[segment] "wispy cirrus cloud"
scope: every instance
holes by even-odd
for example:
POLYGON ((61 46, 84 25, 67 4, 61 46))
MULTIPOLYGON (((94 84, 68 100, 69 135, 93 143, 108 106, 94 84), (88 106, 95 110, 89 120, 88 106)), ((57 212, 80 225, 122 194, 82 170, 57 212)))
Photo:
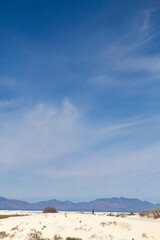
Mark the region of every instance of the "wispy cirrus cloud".
POLYGON ((9 117, 9 113, 1 122, 0 153, 1 151, 1 162, 2 166, 9 168, 13 168, 16 164, 22 164, 32 162, 38 162, 52 160, 56 158, 75 151, 78 147, 79 143, 79 138, 81 138, 81 127, 78 122, 78 113, 76 109, 66 99, 60 109, 53 106, 47 106, 43 104, 39 104, 28 111, 14 113, 14 119, 9 117))
POLYGON ((69 178, 76 177, 74 178, 87 177, 95 178, 104 177, 108 178, 111 177, 113 178, 118 177, 130 177, 134 176, 135 177, 139 177, 143 172, 143 175, 154 174, 160 171, 159 154, 160 156, 160 141, 146 148, 144 148, 134 151, 131 150, 126 152, 119 155, 119 153, 115 152, 111 154, 111 152, 107 150, 100 151, 96 153, 92 153, 88 154, 83 161, 79 165, 79 162, 75 162, 70 168, 60 169, 47 168, 34 170, 35 174, 44 176, 49 179, 49 178, 53 179, 62 178, 69 178))
POLYGON ((115 68, 119 70, 126 71, 138 72, 142 71, 152 75, 153 78, 152 79, 153 81, 157 79, 157 75, 159 75, 160 73, 160 56, 155 56, 151 57, 147 56, 140 57, 136 56, 138 57, 127 58, 127 57, 120 63, 115 66, 115 68))
MULTIPOLYGON (((46 104, 40 103, 28 109, 17 111, 11 113, 12 117, 11 119, 9 111, 4 117, 1 117, 0 124, 1 131, 0 142, 1 159, 0 160, 2 168, 10 169, 15 168, 15 166, 32 163, 39 164, 43 164, 51 162, 53 167, 55 162, 55 168, 58 160, 66 165, 71 166, 75 158, 75 162, 83 162, 83 159, 77 160, 81 154, 85 157, 93 151, 94 153, 99 147, 102 149, 112 149, 113 143, 119 146, 127 141, 133 134, 133 139, 138 138, 143 139, 143 132, 153 123, 157 126, 159 118, 137 118, 127 119, 120 122, 111 123, 109 119, 105 121, 94 124, 89 121, 84 120, 83 115, 79 109, 73 105, 70 101, 66 99, 61 106, 56 106, 53 104, 46 104)), ((154 136, 159 130, 155 132, 151 129, 154 136)))
POLYGON ((0 100, 0 108, 5 108, 3 109, 9 108, 20 107, 18 106, 22 105, 22 101, 18 100, 12 100, 14 99, 10 100, 0 100))
POLYGON ((16 82, 17 81, 13 78, 7 77, 2 77, 1 75, 0 80, 0 86, 3 87, 11 87, 15 86, 16 82))
POLYGON ((128 23, 125 28, 124 32, 118 35, 111 40, 113 41, 106 40, 106 44, 104 45, 102 50, 101 55, 97 53, 99 55, 98 59, 101 63, 100 74, 96 74, 90 78, 90 84, 91 82, 95 85, 108 88, 109 86, 113 88, 119 88, 120 86, 125 89, 131 87, 136 89, 140 85, 145 86, 148 82, 152 81, 156 81, 159 79, 160 69, 160 55, 154 50, 156 46, 159 42, 160 31, 153 22, 154 16, 160 9, 146 9, 138 13, 137 16, 128 23), (136 75, 136 77, 133 76, 136 75))

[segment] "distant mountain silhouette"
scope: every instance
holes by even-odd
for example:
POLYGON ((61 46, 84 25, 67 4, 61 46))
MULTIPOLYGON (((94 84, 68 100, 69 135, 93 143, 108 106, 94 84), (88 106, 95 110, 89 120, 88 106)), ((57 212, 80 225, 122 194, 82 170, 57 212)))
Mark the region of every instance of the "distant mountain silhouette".
POLYGON ((56 207, 57 210, 62 211, 91 211, 94 209, 95 211, 110 212, 139 212, 143 211, 147 209, 153 208, 157 206, 160 206, 160 204, 153 204, 149 202, 145 201, 140 201, 142 200, 131 198, 133 199, 123 198, 125 197, 118 198, 112 197, 114 198, 103 198, 88 202, 81 202, 75 203, 68 201, 57 201, 56 199, 34 203, 29 203, 25 201, 23 201, 12 199, 7 199, 3 197, 0 197, 0 210, 43 210, 44 207, 48 206, 52 206, 56 207))

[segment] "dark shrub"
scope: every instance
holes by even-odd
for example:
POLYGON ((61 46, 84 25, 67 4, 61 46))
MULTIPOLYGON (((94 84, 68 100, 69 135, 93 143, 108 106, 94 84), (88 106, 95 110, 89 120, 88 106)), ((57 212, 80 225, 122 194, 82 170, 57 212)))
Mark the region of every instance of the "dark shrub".
POLYGON ((56 208, 51 206, 48 206, 43 209, 43 213, 57 213, 57 212, 56 208))
POLYGON ((132 212, 131 211, 129 215, 136 215, 132 212))
POLYGON ((59 235, 55 235, 54 238, 54 240, 62 240, 62 237, 59 235))
POLYGON ((6 238, 8 236, 5 231, 1 231, 3 232, 0 232, 0 239, 6 238))
POLYGON ((145 217, 157 219, 160 218, 160 208, 153 208, 155 209, 146 210, 142 212, 139 214, 141 217, 145 217))

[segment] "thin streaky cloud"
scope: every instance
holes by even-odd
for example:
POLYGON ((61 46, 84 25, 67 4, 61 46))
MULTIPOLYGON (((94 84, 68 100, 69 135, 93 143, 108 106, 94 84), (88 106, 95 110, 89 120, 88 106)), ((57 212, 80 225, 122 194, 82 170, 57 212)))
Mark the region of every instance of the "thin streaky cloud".
POLYGON ((93 84, 99 86, 114 88, 119 88, 124 83, 123 85, 125 89, 134 88, 136 93, 137 86, 141 85, 143 86, 147 84, 151 81, 157 81, 159 78, 160 70, 160 57, 158 53, 151 54, 144 50, 151 46, 155 40, 155 45, 157 40, 160 35, 160 32, 154 29, 150 14, 156 12, 148 9, 141 13, 144 25, 138 28, 137 24, 137 33, 134 29, 134 34, 130 35, 131 29, 129 29, 122 35, 116 40, 111 42, 107 42, 107 46, 104 46, 104 52, 102 55, 105 61, 103 64, 107 67, 103 72, 96 76, 94 76, 89 80, 93 84), (123 73, 136 74, 136 79, 132 76, 130 81, 124 77, 119 78, 119 74, 125 74, 123 73), (142 70, 146 76, 142 78, 141 75, 142 70), (144 31, 146 32, 144 35, 144 31))
POLYGON ((82 153, 85 154, 90 150, 86 149, 96 148, 101 143, 104 148, 108 148, 106 142, 113 141, 115 137, 127 139, 134 132, 138 133, 140 127, 144 128, 144 127, 149 125, 153 122, 157 122, 158 117, 154 118, 138 119, 139 118, 128 119, 122 123, 114 124, 102 122, 97 125, 93 124, 93 125, 88 122, 83 120, 83 116, 80 110, 67 99, 62 103, 61 107, 56 107, 54 104, 48 105, 42 103, 38 104, 31 109, 18 113, 14 116, 14 120, 7 117, 6 120, 1 121, 1 135, 0 140, 1 162, 2 166, 1 170, 9 168, 13 169, 18 165, 28 164, 32 162, 36 164, 46 162, 51 162, 56 164, 57 159, 68 156, 68 158, 73 158, 74 154, 82 153))
POLYGON ((120 157, 118 153, 114 153, 114 156, 106 150, 101 151, 97 153, 92 153, 88 154, 87 158, 82 161, 80 165, 79 162, 76 162, 68 169, 62 167, 60 170, 58 169, 45 168, 44 171, 42 169, 38 169, 34 170, 35 174, 44 176, 48 178, 54 178, 52 179, 61 178, 71 178, 73 177, 78 178, 87 176, 89 177, 98 178, 103 176, 106 177, 114 176, 115 177, 120 177, 124 176, 128 177, 132 175, 133 176, 139 176, 143 173, 144 175, 148 174, 152 174, 156 173, 160 171, 160 164, 158 158, 160 151, 160 143, 158 142, 152 146, 136 151, 129 151, 126 153, 121 153, 120 157))

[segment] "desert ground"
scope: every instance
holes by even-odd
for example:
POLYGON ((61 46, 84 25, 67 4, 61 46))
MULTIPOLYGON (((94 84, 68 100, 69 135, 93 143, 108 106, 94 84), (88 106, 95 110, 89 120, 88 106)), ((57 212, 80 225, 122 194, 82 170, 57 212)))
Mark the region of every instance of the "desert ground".
POLYGON ((36 239, 51 240, 64 240, 68 239, 79 240, 79 239, 86 240, 90 239, 111 240, 160 240, 160 220, 156 219, 152 219, 141 217, 137 214, 134 215, 126 214, 96 213, 95 214, 84 212, 66 212, 50 213, 46 213, 31 211, 0 211, 0 239, 11 240, 9 239, 32 240, 36 239), (13 216, 6 217, 10 215, 13 216))

